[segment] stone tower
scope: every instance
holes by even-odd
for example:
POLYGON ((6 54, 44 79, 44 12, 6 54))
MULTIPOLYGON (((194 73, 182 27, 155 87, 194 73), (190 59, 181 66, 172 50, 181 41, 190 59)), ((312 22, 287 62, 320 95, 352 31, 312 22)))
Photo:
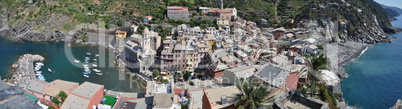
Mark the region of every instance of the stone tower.
POLYGON ((143 32, 142 43, 143 50, 144 50, 146 54, 149 53, 150 53, 151 49, 151 36, 150 32, 147 27, 146 27, 143 32))
POLYGON ((221 0, 220 7, 220 9, 223 9, 223 0, 221 0))

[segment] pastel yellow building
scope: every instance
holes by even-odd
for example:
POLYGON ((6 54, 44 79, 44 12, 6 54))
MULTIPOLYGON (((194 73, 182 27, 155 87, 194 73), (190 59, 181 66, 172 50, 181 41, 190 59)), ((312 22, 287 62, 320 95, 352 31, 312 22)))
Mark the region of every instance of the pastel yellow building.
POLYGON ((127 32, 125 31, 118 30, 115 32, 115 36, 122 38, 126 38, 127 34, 127 32))

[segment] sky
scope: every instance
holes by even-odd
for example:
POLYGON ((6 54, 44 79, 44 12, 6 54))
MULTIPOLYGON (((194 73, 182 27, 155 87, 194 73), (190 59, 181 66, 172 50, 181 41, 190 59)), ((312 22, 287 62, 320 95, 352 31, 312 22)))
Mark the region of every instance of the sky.
POLYGON ((376 1, 378 3, 383 4, 389 6, 397 7, 402 9, 402 0, 373 0, 376 1))

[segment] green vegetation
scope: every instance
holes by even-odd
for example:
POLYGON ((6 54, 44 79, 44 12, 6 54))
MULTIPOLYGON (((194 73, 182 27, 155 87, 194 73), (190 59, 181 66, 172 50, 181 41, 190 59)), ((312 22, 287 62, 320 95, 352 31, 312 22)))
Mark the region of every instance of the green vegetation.
POLYGON ((259 83, 254 85, 252 81, 246 81, 242 80, 239 84, 236 84, 236 86, 242 93, 242 95, 239 95, 239 99, 236 101, 234 105, 240 109, 255 109, 259 108, 263 106, 263 103, 265 103, 273 99, 273 97, 269 97, 267 96, 271 93, 267 87, 259 83))
MULTIPOLYGON (((53 27, 51 28, 68 30, 80 23, 98 24, 99 21, 104 23, 101 28, 105 28, 109 29, 118 26, 124 26, 125 22, 141 21, 143 16, 153 16, 153 20, 149 23, 160 23, 165 17, 166 6, 188 6, 190 11, 196 11, 198 7, 202 6, 215 8, 219 8, 220 0, 119 0, 119 2, 111 0, 53 0, 49 1, 41 0, 35 0, 35 4, 28 4, 26 0, 5 0, 0 1, 1 13, 7 12, 10 13, 9 22, 15 24, 26 21, 47 21, 49 17, 55 14, 61 14, 71 18, 69 25, 63 24, 59 27, 53 27)), ((339 0, 224 0, 224 8, 231 8, 235 7, 238 11, 238 16, 247 20, 255 21, 260 18, 265 18, 270 22, 267 26, 291 28, 297 26, 297 22, 303 19, 327 19, 335 21, 340 20, 348 22, 348 34, 352 36, 358 34, 357 30, 370 31, 369 28, 362 28, 364 23, 375 20, 371 17, 371 13, 375 14, 382 28, 391 26, 387 18, 391 17, 380 5, 371 0, 357 0, 349 1, 350 7, 339 0), (360 13, 357 9, 361 9, 364 13, 360 13), (292 18, 294 22, 289 22, 292 18)), ((177 25, 183 23, 193 26, 199 26, 203 28, 210 26, 217 26, 211 21, 205 21, 198 19, 194 19, 188 22, 180 21, 169 21, 170 24, 177 25)), ((163 36, 167 35, 166 29, 159 29, 164 32, 163 36)), ((39 26, 35 26, 35 29, 42 28, 39 26)))
POLYGON ((328 65, 329 61, 323 54, 322 54, 318 56, 315 54, 311 54, 309 63, 311 67, 312 67, 314 71, 318 71, 320 69, 328 69, 327 63, 328 65))
POLYGON ((156 69, 155 68, 152 72, 153 77, 158 77, 160 73, 159 70, 156 69))
POLYGON ((336 104, 337 106, 336 99, 336 94, 332 94, 332 92, 331 92, 327 89, 323 83, 318 83, 320 84, 317 84, 319 88, 320 95, 319 95, 321 100, 322 100, 329 104, 330 109, 337 109, 336 104))
POLYGON ((56 95, 58 96, 52 97, 51 101, 57 105, 57 106, 61 106, 62 103, 66 100, 67 96, 67 95, 64 91, 60 91, 59 94, 56 95))
POLYGON ((184 80, 189 80, 191 76, 191 72, 186 72, 183 76, 184 80))

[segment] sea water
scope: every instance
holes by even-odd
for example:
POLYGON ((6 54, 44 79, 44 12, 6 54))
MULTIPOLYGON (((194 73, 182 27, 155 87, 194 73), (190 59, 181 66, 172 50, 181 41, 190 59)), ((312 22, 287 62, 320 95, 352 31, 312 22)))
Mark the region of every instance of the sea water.
POLYGON ((26 41, 21 43, 10 41, 1 36, 0 41, 0 63, 1 61, 0 68, 1 69, 0 76, 4 79, 11 76, 9 74, 10 66, 17 60, 18 56, 29 53, 32 54, 37 54, 41 55, 45 57, 44 66, 42 68, 43 74, 47 82, 50 82, 57 79, 81 83, 87 81, 99 84, 105 85, 105 89, 117 91, 130 92, 144 92, 144 88, 138 88, 139 84, 135 77, 131 77, 127 75, 118 73, 113 62, 114 62, 114 53, 102 47, 92 46, 73 45, 70 52, 68 45, 63 42, 45 42, 35 43, 26 41), (82 67, 85 57, 89 57, 92 59, 88 64, 90 67, 92 62, 98 64, 98 69, 102 71, 103 75, 96 75, 94 71, 88 75, 91 77, 87 78, 83 77, 83 69, 82 67), (96 61, 93 61, 95 54, 99 54, 100 58, 96 61), (74 63, 73 60, 77 59, 81 61, 81 63, 74 63), (49 72, 48 69, 49 68, 54 72, 49 72), (86 55, 87 52, 91 53, 91 55, 86 55), (70 60, 67 60, 69 56, 70 60))
MULTIPOLYGON (((349 77, 342 81, 342 90, 344 94, 344 98, 349 106, 366 109, 387 109, 394 105, 398 99, 402 99, 402 33, 390 34, 398 39, 393 43, 379 43, 372 47, 368 48, 368 50, 356 60, 350 63, 345 66, 346 72, 348 73, 349 77)), ((396 27, 402 28, 402 20, 392 21, 392 25, 396 27)), ((398 19, 402 19, 402 17, 398 17, 398 19)))

